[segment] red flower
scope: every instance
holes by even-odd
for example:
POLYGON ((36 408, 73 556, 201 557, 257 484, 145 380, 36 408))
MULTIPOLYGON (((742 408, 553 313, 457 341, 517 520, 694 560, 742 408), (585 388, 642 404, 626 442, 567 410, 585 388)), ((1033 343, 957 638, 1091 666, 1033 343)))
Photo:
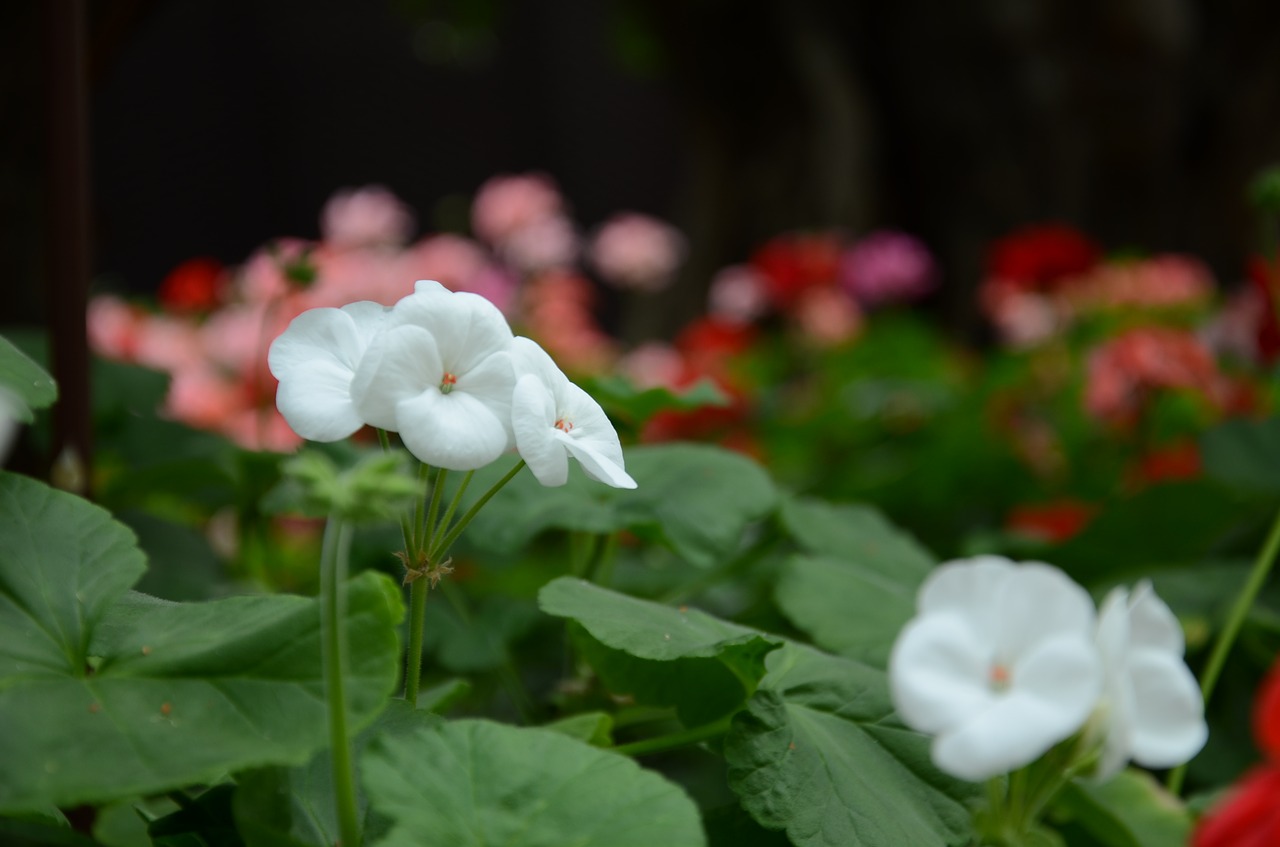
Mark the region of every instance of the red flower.
POLYGON ((1280 320, 1277 316, 1277 306, 1280 302, 1280 263, 1255 256, 1250 259, 1247 269, 1249 280, 1261 296, 1263 306, 1257 331, 1257 346, 1259 354, 1265 363, 1273 363, 1280 355, 1280 320))
POLYGON ((1091 520, 1097 512, 1097 506, 1074 500, 1060 500, 1047 503, 1017 506, 1011 511, 1006 521, 1006 529, 1010 532, 1049 542, 1058 543, 1065 541, 1079 533, 1091 520))
POLYGON ((173 269, 161 284, 158 293, 159 302, 167 311, 184 312, 200 312, 213 310, 222 303, 226 282, 223 266, 217 260, 210 258, 196 258, 185 262, 173 269))
POLYGON ((1154 450, 1141 458, 1136 469, 1136 478, 1145 483, 1190 479, 1200 476, 1202 468, 1200 452, 1197 444, 1190 440, 1182 440, 1154 450))
POLYGON ((1060 224, 1044 224, 1022 228, 992 243, 987 258, 987 276, 1024 283, 1028 288, 1047 288, 1062 279, 1087 271, 1098 262, 1101 252, 1096 244, 1072 227, 1060 224))
POLYGON ((765 279, 773 302, 780 309, 787 309, 797 302, 802 294, 814 287, 836 285, 840 254, 840 241, 834 233, 790 233, 773 238, 756 250, 749 262, 765 279))
POLYGON ((1280 844, 1280 662, 1276 663, 1261 686, 1254 704, 1253 720, 1255 737, 1270 761, 1248 772, 1231 790, 1224 799, 1201 820, 1193 838, 1193 847, 1273 847, 1280 844))
POLYGON ((757 334, 751 326, 712 318, 702 318, 686 326, 675 340, 674 346, 685 358, 687 368, 694 377, 705 375, 718 377, 726 374, 728 361, 749 349, 757 334))

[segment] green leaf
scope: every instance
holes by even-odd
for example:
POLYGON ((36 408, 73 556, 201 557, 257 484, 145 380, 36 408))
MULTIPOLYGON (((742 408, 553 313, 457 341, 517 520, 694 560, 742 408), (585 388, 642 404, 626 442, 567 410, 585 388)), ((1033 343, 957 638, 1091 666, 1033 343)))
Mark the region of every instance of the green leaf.
POLYGON ((587 712, 564 718, 546 725, 545 729, 555 731, 596 747, 609 747, 613 745, 612 733, 613 727, 613 717, 605 712, 587 712))
POLYGON ((789 500, 782 509, 783 523, 801 547, 819 555, 797 555, 789 558, 780 573, 774 598, 791 623, 810 635, 817 645, 850 658, 862 659, 883 668, 900 629, 913 616, 916 590, 934 563, 929 553, 909 536, 894 527, 875 510, 857 505, 836 505, 810 500, 789 500))
POLYGON ((877 847, 963 843, 972 835, 968 804, 975 800, 980 787, 950 778, 935 769, 929 759, 929 738, 904 728, 893 715, 884 674, 865 665, 792 644, 768 657, 769 672, 743 712, 737 714, 725 743, 730 785, 748 812, 764 827, 784 830, 796 847, 877 847))
POLYGON ((1060 794, 1056 805, 1058 810, 1078 823, 1091 834, 1098 844, 1110 847, 1160 847, 1187 843, 1191 829, 1191 818, 1185 807, 1154 780, 1150 774, 1134 770, 1125 770, 1106 782, 1100 783, 1078 780, 1066 786, 1060 794))
POLYGON ((638 388, 625 377, 613 375, 593 378, 583 383, 583 388, 606 409, 611 417, 620 417, 634 426, 641 425, 658 412, 666 410, 690 411, 708 406, 721 407, 728 405, 729 399, 711 380, 704 378, 687 388, 675 393, 666 387, 638 388))
POLYGON ((137 535, 138 545, 146 554, 150 566, 136 586, 137 590, 166 600, 188 601, 209 599, 224 589, 225 572, 218 557, 205 537, 190 527, 138 510, 117 513, 117 518, 137 535))
POLYGON ((895 578, 912 576, 920 579, 931 570, 936 561, 935 557, 912 537, 894 526, 873 508, 854 504, 834 504, 807 498, 790 498, 783 502, 781 513, 782 523, 798 545, 806 552, 846 558, 864 567, 895 578))
POLYGON ((855 561, 826 557, 796 555, 789 558, 781 571, 775 591, 775 599, 786 617, 797 627, 811 636, 815 644, 849 658, 860 659, 882 668, 886 666, 889 654, 900 630, 914 614, 916 592, 921 579, 913 574, 887 575, 855 561))
POLYGON ((430 608, 426 616, 424 647, 445 670, 456 673, 472 673, 493 670, 510 661, 512 645, 528 634, 541 618, 531 601, 491 594, 483 598, 465 619, 459 613, 456 607, 442 603, 430 608))
POLYGON ((586 658, 612 692, 632 695, 641 703, 676 707, 685 725, 702 724, 728 713, 754 690, 765 669, 764 656, 782 642, 751 629, 717 619, 701 611, 683 607, 675 608, 634 598, 573 578, 563 577, 550 582, 539 594, 539 604, 547 614, 573 619, 595 640, 583 645, 586 658))
POLYGON ((450 722, 397 743, 375 742, 362 759, 362 773, 374 809, 394 822, 389 835, 376 847, 480 847, 499 844, 514 847, 701 847, 706 843, 695 806, 679 787, 625 758, 544 729, 522 729, 480 720, 450 722))
POLYGON ((1260 421, 1240 419, 1228 421, 1215 427, 1204 434, 1200 441, 1202 460, 1205 473, 1208 477, 1232 486, 1270 493, 1280 492, 1280 416, 1260 421))
MULTIPOLYGON (((554 528, 602 534, 625 529, 661 542, 687 561, 698 566, 710 566, 736 550, 747 525, 771 512, 778 496, 766 471, 751 459, 721 448, 690 444, 667 444, 632 448, 626 451, 626 468, 639 485, 635 490, 614 489, 573 472, 566 486, 545 489, 529 474, 520 474, 491 502, 472 524, 467 535, 477 543, 498 551, 516 551, 526 546, 538 533, 554 528)), ((474 500, 493 480, 476 477, 467 492, 474 500)), ((494 477, 505 468, 490 472, 494 477)))
POLYGON ((21 423, 31 423, 34 419, 34 411, 52 405, 57 398, 57 387, 53 379, 44 369, 5 338, 0 335, 0 401, 6 393, 12 402, 11 414, 21 423))
MULTIPOLYGON (((200 604, 177 604, 126 591, 145 566, 131 533, 96 506, 23 477, 0 474, 0 727, 0 811, 32 809, 50 803, 65 807, 131 797, 198 783, 212 783, 229 770, 273 763, 303 763, 326 740, 318 608, 315 601, 292 596, 244 597, 200 604)), ((351 712, 357 726, 376 715, 395 682, 398 670, 397 624, 402 614, 399 590, 384 576, 368 573, 353 581, 349 593, 351 712)))
MULTIPOLYGON (((248 847, 328 847, 338 842, 340 835, 336 818, 331 759, 328 750, 322 750, 305 765, 292 768, 274 767, 257 769, 237 775, 238 786, 232 805, 235 821, 248 847)), ((399 744, 407 740, 419 729, 437 725, 442 719, 422 709, 414 709, 402 700, 392 700, 372 724, 356 736, 353 745, 357 760, 376 738, 390 744, 399 744)), ((361 791, 358 800, 365 840, 386 829, 370 818, 366 793, 361 791)))

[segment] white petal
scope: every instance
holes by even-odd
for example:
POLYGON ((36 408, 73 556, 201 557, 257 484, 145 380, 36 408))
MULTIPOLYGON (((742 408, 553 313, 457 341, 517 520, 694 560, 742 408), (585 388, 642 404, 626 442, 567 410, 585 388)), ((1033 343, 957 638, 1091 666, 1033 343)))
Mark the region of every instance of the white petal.
POLYGON ((957 726, 990 708, 996 698, 988 683, 992 657, 990 648, 981 642, 965 618, 949 612, 919 616, 907 624, 896 641, 889 659, 889 682, 893 702, 903 722, 921 732, 937 732, 957 726))
POLYGON ((526 375, 517 380, 512 399, 512 423, 517 450, 541 485, 552 487, 566 484, 568 477, 568 458, 564 447, 555 436, 553 399, 549 391, 539 378, 533 375, 526 375))
POLYGON ((1181 627, 1169 607, 1154 593, 1150 582, 1144 580, 1135 587, 1130 603, 1130 642, 1134 648, 1154 648, 1181 657, 1184 652, 1184 639, 1181 627))
POLYGON ((1059 734, 1058 740, 1065 738, 1081 728, 1098 702, 1104 679, 1102 660, 1091 639, 1067 634, 1039 640, 1034 648, 1026 651, 1010 669, 1011 691, 1039 700, 1052 710, 1055 717, 1054 731, 1059 734))
POLYGON ((418 291, 400 300, 393 309, 390 326, 410 325, 424 328, 435 337, 441 359, 446 369, 455 373, 468 372, 490 355, 507 349, 513 337, 503 315, 489 300, 471 293, 428 290, 418 291))
POLYGON ((383 331, 369 346, 353 378, 351 392, 357 410, 364 420, 373 426, 392 431, 397 429, 397 405, 404 400, 419 395, 429 389, 437 389, 443 377, 444 371, 434 337, 424 329, 414 326, 399 326, 383 331))
POLYGON ((588 477, 616 488, 631 489, 637 488, 637 483, 623 468, 620 461, 616 461, 610 456, 595 450, 593 445, 588 441, 576 439, 570 434, 555 429, 554 434, 565 450, 579 462, 588 477))
POLYGON ((465 393, 475 398, 487 406, 506 428, 509 438, 507 447, 512 445, 510 424, 512 396, 514 384, 514 376, 509 356, 504 352, 497 352, 480 361, 478 365, 467 371, 458 373, 453 393, 465 393))
POLYGON ((379 303, 368 301, 360 301, 345 305, 339 309, 351 319, 356 330, 361 347, 361 354, 365 350, 376 336, 384 327, 391 312, 390 308, 379 303))
POLYGON ((917 607, 921 614, 947 610, 963 612, 966 616, 994 617, 996 613, 994 606, 1002 587, 1017 567, 1009 560, 998 556, 981 556, 968 559, 949 561, 935 568, 924 581, 917 596, 917 607))
POLYGON ((1059 569, 1041 563, 1029 562, 1018 566, 1004 584, 998 600, 999 613, 994 620, 995 644, 999 655, 1011 661, 1033 647, 1040 639, 1059 634, 1068 634, 1083 642, 1091 643, 1095 632, 1095 611, 1093 601, 1086 591, 1059 569))
POLYGON ((520 375, 530 374, 538 377, 549 389, 558 404, 563 401, 565 390, 570 383, 568 379, 542 347, 532 340, 518 335, 512 341, 509 348, 515 370, 520 375))
POLYGON ((416 281, 414 287, 415 293, 440 293, 438 292, 448 293, 448 289, 438 281, 425 279, 416 281))
POLYGON ((352 372, 328 359, 317 359, 309 363, 296 365, 279 384, 276 399, 277 408, 291 428, 299 435, 309 440, 321 442, 338 441, 351 435, 364 425, 364 420, 357 412, 350 396, 352 372))
POLYGON ((1141 765, 1152 768, 1172 767, 1187 761, 1204 746, 1208 731, 1204 719, 1201 693, 1194 677, 1180 657, 1164 651, 1142 650, 1130 656, 1129 668, 1134 694, 1134 730, 1132 742, 1132 758, 1141 765))
POLYGON ((491 463, 505 451, 508 443, 507 426, 480 400, 464 392, 456 391, 446 395, 433 386, 417 396, 400 401, 396 408, 397 429, 407 448, 424 463, 452 470, 474 470, 491 463))
POLYGON ((301 364, 312 362, 318 357, 329 359, 353 371, 364 348, 352 317, 336 308, 319 308, 306 311, 294 318, 284 332, 271 343, 268 355, 268 365, 271 372, 278 379, 284 379, 290 370, 301 364))
POLYGON ((931 752, 934 764, 943 771, 966 780, 977 782, 1011 771, 1033 761, 1071 733, 1059 732, 1062 721, 1052 704, 1024 694, 1011 694, 1001 698, 989 708, 955 728, 941 733, 935 738, 931 752))

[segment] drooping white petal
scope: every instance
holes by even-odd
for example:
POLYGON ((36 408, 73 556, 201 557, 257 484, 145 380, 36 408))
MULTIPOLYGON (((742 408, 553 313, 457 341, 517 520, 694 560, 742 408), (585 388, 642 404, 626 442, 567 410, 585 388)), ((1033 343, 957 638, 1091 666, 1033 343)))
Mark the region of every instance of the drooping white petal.
POLYGON ((528 374, 538 377, 546 386, 558 403, 565 388, 570 385, 570 381, 546 351, 533 340, 522 336, 516 336, 511 341, 509 349, 515 371, 520 376, 528 374))
POLYGON ((400 402, 396 406, 396 419, 401 439, 413 455, 426 464, 453 470, 474 470, 491 463, 505 451, 508 441, 507 426, 482 401, 461 391, 444 394, 433 387, 400 402))
POLYGON ((1181 626, 1167 605, 1156 596, 1149 581, 1145 580, 1135 586, 1129 605, 1130 642, 1136 648, 1148 648, 1160 650, 1181 657, 1185 649, 1184 637, 1181 626))
POLYGON ((355 374, 352 384, 352 398, 360 415, 373 426, 392 431, 398 431, 397 408, 402 401, 418 395, 430 388, 438 388, 444 375, 444 369, 435 339, 430 332, 416 326, 398 326, 384 330, 369 347, 355 374))
POLYGON ((352 372, 329 359, 318 359, 312 363, 297 366, 278 386, 276 400, 278 410, 292 429, 303 438, 319 442, 337 441, 352 435, 364 425, 364 421, 355 408, 350 395, 352 372))
POLYGON ((999 699, 990 707, 953 729, 936 735, 930 753, 935 765, 945 772, 970 781, 979 782, 1010 771, 1032 762, 1064 737, 1051 729, 1063 723, 1060 710, 1053 703, 1024 694, 1019 693, 999 699))
POLYGON ((568 478, 568 458, 563 444, 556 438, 554 401, 549 390, 538 377, 530 374, 520 377, 513 392, 511 417, 517 449, 535 477, 544 486, 553 487, 564 485, 568 478))
POLYGON ((892 699, 896 710, 907 725, 922 732, 936 733, 959 725, 991 706, 995 698, 988 679, 992 656, 990 647, 983 643, 965 618, 951 612, 918 617, 907 624, 894 644, 889 661, 889 680, 892 699))
POLYGON ((616 488, 633 489, 638 487, 636 481, 625 470, 620 459, 616 460, 610 456, 596 450, 590 442, 573 438, 572 434, 557 432, 556 434, 563 445, 565 450, 577 460, 588 477, 616 488))
POLYGON ((1182 659, 1170 653, 1144 650, 1131 658, 1130 669, 1134 698, 1134 712, 1137 718, 1133 724, 1132 757, 1138 764, 1151 768, 1169 768, 1187 761, 1200 751, 1207 739, 1208 731, 1203 715, 1203 700, 1198 684, 1182 659))

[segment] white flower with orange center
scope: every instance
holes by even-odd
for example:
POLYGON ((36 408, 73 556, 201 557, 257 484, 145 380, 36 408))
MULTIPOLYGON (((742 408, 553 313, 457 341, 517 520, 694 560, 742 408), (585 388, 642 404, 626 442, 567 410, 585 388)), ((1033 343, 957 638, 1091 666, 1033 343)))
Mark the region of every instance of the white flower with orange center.
POLYGON ((396 303, 381 334, 371 343, 352 382, 352 396, 358 411, 370 425, 398 432, 407 449, 424 463, 452 470, 472 470, 493 462, 513 443, 510 420, 514 375, 507 349, 513 336, 504 316, 492 303, 474 294, 450 292, 435 281, 419 281, 414 293, 396 303))
POLYGON ((588 477, 617 488, 636 488, 636 483, 625 471, 622 450, 616 431, 598 403, 579 387, 573 384, 541 347, 530 339, 518 337, 511 343, 511 352, 518 375, 512 398, 512 422, 517 449, 536 478, 545 486, 560 486, 568 481, 568 457, 576 459, 588 477))
POLYGON ((900 717, 909 727, 935 736, 931 752, 934 763, 945 772, 969 781, 980 781, 1024 766, 1081 729, 1097 702, 1103 681, 1102 661, 1093 642, 1095 613, 1091 597, 1059 570, 1043 563, 1016 564, 1002 557, 984 556, 942 564, 926 579, 917 596, 917 614, 901 632, 890 656, 889 679, 893 701, 900 717))

